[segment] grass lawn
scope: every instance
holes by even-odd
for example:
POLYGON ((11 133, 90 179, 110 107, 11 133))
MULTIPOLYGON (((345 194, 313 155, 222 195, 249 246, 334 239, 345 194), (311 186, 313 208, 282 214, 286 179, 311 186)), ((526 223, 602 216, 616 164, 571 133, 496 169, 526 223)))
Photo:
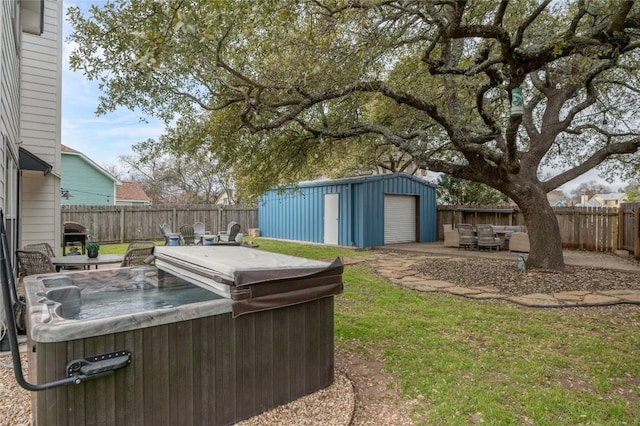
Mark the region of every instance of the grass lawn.
MULTIPOLYGON (((99 250, 101 254, 111 254, 124 255, 129 244, 130 243, 124 243, 120 244, 101 244, 99 250)), ((158 240, 160 241, 155 241, 156 245, 164 245, 164 240, 158 240)))
MULTIPOLYGON (((584 425, 640 424, 640 306, 622 306, 598 308, 530 309, 499 301, 479 301, 438 293, 421 293, 396 287, 373 274, 365 264, 346 267, 343 275, 345 292, 336 298, 335 337, 337 346, 365 357, 380 353, 384 356, 385 369, 396 377, 405 398, 416 401, 412 415, 418 424, 466 425, 483 422, 487 424, 584 425)), ((330 260, 337 256, 348 257, 367 255, 371 252, 258 239, 261 249, 311 258, 330 260)))

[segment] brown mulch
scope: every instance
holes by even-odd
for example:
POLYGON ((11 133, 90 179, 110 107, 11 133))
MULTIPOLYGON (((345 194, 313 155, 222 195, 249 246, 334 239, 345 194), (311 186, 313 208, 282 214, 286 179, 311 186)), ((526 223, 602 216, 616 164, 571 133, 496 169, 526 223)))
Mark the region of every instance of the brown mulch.
POLYGON ((488 286, 497 288, 502 295, 517 296, 535 293, 543 293, 550 294, 566 291, 584 290, 588 291, 640 289, 640 273, 616 271, 606 269, 567 265, 564 272, 535 270, 524 272, 517 269, 516 264, 512 261, 477 258, 462 258, 458 257, 446 258, 435 258, 414 265, 413 269, 434 279, 446 281, 465 287, 488 286))

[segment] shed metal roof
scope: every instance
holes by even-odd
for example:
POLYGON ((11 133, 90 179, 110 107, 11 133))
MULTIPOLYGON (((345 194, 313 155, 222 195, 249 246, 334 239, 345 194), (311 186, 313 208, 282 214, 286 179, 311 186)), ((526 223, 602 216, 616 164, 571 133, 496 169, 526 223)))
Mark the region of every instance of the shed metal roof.
MULTIPOLYGON (((326 179, 314 181, 306 181, 298 183, 297 186, 302 187, 312 187, 329 185, 342 184, 362 183, 366 182, 393 179, 399 177, 407 178, 436 189, 437 185, 422 178, 411 175, 407 173, 399 172, 400 173, 374 175, 370 175, 332 179, 326 179)), ((282 185, 282 187, 289 187, 294 185, 282 185)))

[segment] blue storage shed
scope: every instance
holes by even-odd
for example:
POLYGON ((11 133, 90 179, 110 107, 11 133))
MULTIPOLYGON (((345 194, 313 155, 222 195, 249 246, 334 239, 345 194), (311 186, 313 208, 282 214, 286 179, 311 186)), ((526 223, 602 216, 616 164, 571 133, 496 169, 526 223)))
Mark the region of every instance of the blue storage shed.
POLYGON ((282 239, 359 247, 370 247, 403 242, 436 242, 436 186, 422 179, 403 173, 397 173, 322 181, 301 183, 296 187, 291 187, 284 190, 273 189, 262 195, 258 202, 260 236, 282 239))

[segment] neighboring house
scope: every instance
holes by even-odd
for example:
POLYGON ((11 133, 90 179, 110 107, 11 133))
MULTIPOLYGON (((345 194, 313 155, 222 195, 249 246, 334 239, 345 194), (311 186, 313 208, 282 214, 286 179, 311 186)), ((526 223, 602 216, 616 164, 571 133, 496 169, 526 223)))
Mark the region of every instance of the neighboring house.
POLYGON ((581 197, 581 202, 576 204, 575 203, 575 207, 602 207, 602 205, 595 200, 593 199, 587 199, 586 195, 581 197))
POLYGON ((50 0, 2 0, 0 4, 0 118, 1 153, 2 157, 0 179, 0 207, 4 212, 10 253, 29 243, 46 242, 56 249, 61 245, 60 219, 60 141, 61 121, 60 117, 62 46, 62 1, 50 0))
POLYGON ((300 183, 296 188, 288 188, 283 191, 276 189, 271 190, 261 196, 258 205, 260 235, 273 238, 360 247, 368 247, 407 242, 431 242, 437 240, 436 227, 436 187, 423 179, 403 173, 396 173, 314 182, 300 183))
POLYGON ((120 185, 116 186, 116 205, 129 205, 133 206, 142 205, 151 205, 151 200, 137 182, 129 181, 122 181, 120 185))
POLYGON ((121 184, 118 180, 108 172, 86 156, 80 152, 61 144, 61 167, 62 171, 61 196, 63 205, 116 205, 116 185, 121 184))
POLYGON ((215 200, 214 204, 218 205, 222 205, 226 206, 230 205, 234 205, 236 204, 235 199, 235 192, 232 188, 228 190, 224 190, 219 194, 215 200))
POLYGON ((606 194, 596 194, 590 199, 597 201, 601 206, 614 207, 618 207, 622 203, 626 202, 629 196, 625 193, 608 193, 606 194))
POLYGON ((566 207, 567 205, 566 199, 564 193, 560 190, 555 190, 548 193, 547 194, 547 198, 549 202, 549 204, 553 207, 566 207))
POLYGON ((581 195, 581 202, 575 205, 578 207, 619 207, 620 204, 626 202, 629 196, 625 193, 607 193, 605 194, 595 194, 590 198, 586 195, 581 195))

